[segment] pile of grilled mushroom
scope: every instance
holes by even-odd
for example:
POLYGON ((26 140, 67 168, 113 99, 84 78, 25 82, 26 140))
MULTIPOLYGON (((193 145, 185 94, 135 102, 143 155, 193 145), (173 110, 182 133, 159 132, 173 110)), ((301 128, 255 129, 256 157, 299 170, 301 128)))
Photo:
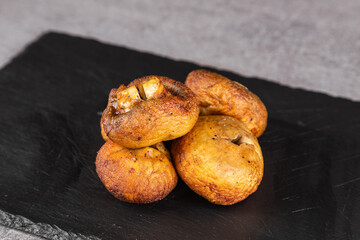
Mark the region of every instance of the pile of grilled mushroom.
POLYGON ((244 86, 218 74, 204 70, 195 70, 187 76, 185 84, 163 76, 147 76, 136 79, 126 86, 122 85, 117 89, 112 89, 109 95, 108 104, 101 117, 101 134, 106 142, 98 152, 96 160, 96 169, 98 176, 109 192, 119 200, 134 203, 151 203, 165 198, 176 186, 178 179, 177 174, 195 192, 215 204, 230 205, 243 200, 257 190, 263 175, 263 157, 257 138, 264 132, 267 122, 267 111, 261 100, 244 86), (171 155, 162 142, 172 140, 171 155))

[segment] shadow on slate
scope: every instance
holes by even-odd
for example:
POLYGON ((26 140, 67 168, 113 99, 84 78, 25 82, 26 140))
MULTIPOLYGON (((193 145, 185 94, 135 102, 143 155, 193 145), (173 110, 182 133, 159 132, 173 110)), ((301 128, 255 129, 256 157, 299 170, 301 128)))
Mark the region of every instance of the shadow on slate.
POLYGON ((189 72, 200 67, 192 63, 182 62, 76 37, 55 33, 48 33, 31 45, 0 72, 0 106, 1 112, 0 125, 0 209, 9 213, 23 216, 34 222, 55 225, 66 231, 110 239, 360 239, 360 160, 360 103, 297 89, 293 89, 259 79, 246 78, 229 72, 216 71, 245 85, 262 99, 269 111, 268 128, 260 140, 264 156, 265 170, 263 181, 258 190, 246 200, 228 207, 213 205, 195 194, 181 180, 173 192, 165 199, 154 204, 142 205, 124 203, 116 199, 106 191, 96 174, 94 163, 97 151, 103 144, 99 127, 100 113, 105 107, 110 89, 141 76, 152 74, 165 75, 183 82, 189 72))

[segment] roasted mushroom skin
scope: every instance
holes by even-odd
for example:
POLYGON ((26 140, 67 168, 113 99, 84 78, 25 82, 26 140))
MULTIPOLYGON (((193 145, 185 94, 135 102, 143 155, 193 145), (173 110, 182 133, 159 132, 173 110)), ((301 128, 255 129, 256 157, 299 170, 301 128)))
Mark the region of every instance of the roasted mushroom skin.
POLYGON ((135 80, 126 87, 123 85, 116 89, 112 89, 109 96, 108 106, 103 113, 102 118, 102 125, 106 136, 113 141, 125 147, 132 148, 139 148, 153 145, 159 142, 171 140, 184 135, 194 126, 198 118, 200 109, 196 98, 193 92, 182 83, 166 77, 158 76, 147 76, 135 80), (142 85, 148 81, 154 79, 154 77, 159 79, 166 90, 166 94, 155 95, 155 98, 137 100, 139 101, 124 112, 117 109, 117 102, 118 92, 130 87, 142 85))
POLYGON ((182 179, 191 189, 211 202, 216 204, 225 205, 231 205, 243 200, 256 191, 262 179, 263 173, 263 158, 261 150, 257 140, 241 121, 229 116, 224 116, 213 115, 209 116, 200 116, 197 123, 189 133, 173 142, 171 151, 176 169, 179 175, 182 179))
POLYGON ((201 115, 226 115, 234 117, 244 122, 248 129, 258 138, 266 130, 268 114, 265 106, 259 98, 244 86, 237 82, 231 80, 219 74, 201 69, 199 70, 195 70, 188 74, 185 83, 196 95, 200 103, 201 111, 201 115))
POLYGON ((164 198, 173 190, 176 185, 178 180, 177 175, 171 161, 167 156, 171 156, 161 142, 157 144, 161 146, 148 147, 137 149, 129 149, 108 140, 99 151, 96 160, 96 171, 100 179, 108 191, 119 200, 131 203, 150 203, 155 202, 164 198))
POLYGON ((100 121, 100 125, 101 135, 102 137, 105 142, 109 140, 109 139, 104 130, 102 122, 102 117, 100 121))

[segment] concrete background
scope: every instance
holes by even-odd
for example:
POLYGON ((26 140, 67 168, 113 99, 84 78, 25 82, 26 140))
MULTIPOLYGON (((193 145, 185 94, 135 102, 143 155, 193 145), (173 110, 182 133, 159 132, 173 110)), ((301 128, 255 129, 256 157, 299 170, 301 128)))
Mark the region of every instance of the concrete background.
POLYGON ((244 0, 226 1, 218 0, 196 1, 165 1, 139 0, 127 1, 105 0, 100 1, 90 0, 67 0, 57 1, 35 0, 30 1, 12 0, 0 0, 0 66, 4 65, 14 56, 22 50, 24 46, 48 30, 56 30, 97 39, 103 41, 178 59, 191 61, 233 71, 248 76, 255 76, 290 86, 323 92, 336 96, 341 96, 360 101, 360 0, 328 0, 320 1, 298 0, 289 1, 285 0, 244 0))

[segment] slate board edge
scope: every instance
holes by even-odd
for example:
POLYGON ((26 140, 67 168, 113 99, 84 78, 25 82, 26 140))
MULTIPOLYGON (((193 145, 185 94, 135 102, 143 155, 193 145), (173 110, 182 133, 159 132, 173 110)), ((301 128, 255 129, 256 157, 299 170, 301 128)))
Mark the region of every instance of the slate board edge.
MULTIPOLYGON (((193 61, 183 59, 179 59, 175 57, 170 57, 163 55, 159 53, 151 52, 144 50, 133 48, 123 45, 117 45, 113 43, 106 42, 96 38, 87 38, 81 35, 77 35, 72 33, 71 33, 52 30, 45 32, 38 37, 37 37, 27 45, 15 56, 6 64, 0 69, 0 71, 6 68, 19 58, 25 53, 26 53, 28 48, 30 48, 39 41, 49 36, 54 35, 71 37, 88 41, 92 41, 98 43, 114 47, 118 47, 132 51, 138 53, 155 56, 165 59, 169 59, 173 61, 181 63, 181 62, 186 63, 193 64, 205 69, 210 69, 215 70, 221 74, 226 73, 230 75, 238 75, 244 78, 250 79, 254 79, 274 84, 293 90, 301 91, 315 94, 319 94, 330 97, 334 99, 344 100, 355 103, 360 102, 354 100, 339 96, 334 96, 326 93, 313 90, 306 89, 299 87, 288 86, 288 85, 281 83, 272 81, 268 79, 265 80, 256 76, 249 75, 245 75, 239 72, 237 72, 224 68, 219 68, 216 66, 208 65, 193 61)), ((186 79, 175 79, 179 81, 183 81, 186 79)))
MULTIPOLYGON (((56 236, 56 239, 84 239, 95 240, 100 238, 93 236, 85 236, 81 234, 77 234, 70 232, 65 231, 61 229, 55 225, 51 225, 44 223, 35 223, 28 219, 22 216, 16 215, 0 210, 0 227, 10 228, 19 231, 23 232, 27 236, 32 235, 38 237, 38 239, 54 239, 56 236)), ((4 237, 6 236, 1 236, 4 237)))

